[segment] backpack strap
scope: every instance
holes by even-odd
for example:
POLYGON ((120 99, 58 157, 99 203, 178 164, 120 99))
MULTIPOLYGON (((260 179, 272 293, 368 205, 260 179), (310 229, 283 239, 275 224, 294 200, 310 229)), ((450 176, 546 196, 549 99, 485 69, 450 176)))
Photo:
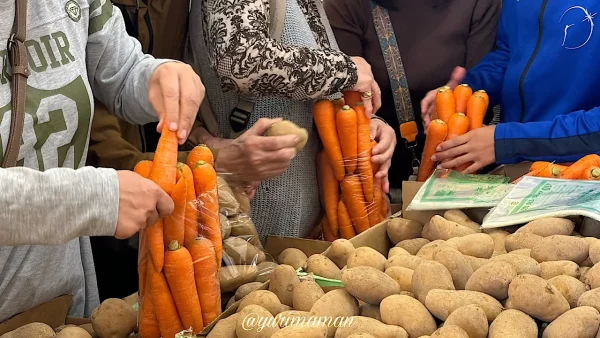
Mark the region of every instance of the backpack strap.
POLYGON ((20 149, 24 125, 24 119, 26 99, 27 79, 29 75, 27 54, 24 42, 26 38, 27 4, 27 0, 15 0, 15 15, 13 27, 13 31, 8 40, 7 50, 8 50, 12 73, 11 96, 11 121, 7 147, 2 162, 2 167, 6 168, 16 166, 20 149))
MULTIPOLYGON (((240 95, 238 103, 231 113, 229 119, 231 129, 230 138, 236 138, 245 130, 248 125, 254 107, 255 99, 247 95, 240 95)), ((269 0, 269 12, 270 16, 269 29, 270 38, 277 41, 281 41, 285 19, 287 0, 269 0)))

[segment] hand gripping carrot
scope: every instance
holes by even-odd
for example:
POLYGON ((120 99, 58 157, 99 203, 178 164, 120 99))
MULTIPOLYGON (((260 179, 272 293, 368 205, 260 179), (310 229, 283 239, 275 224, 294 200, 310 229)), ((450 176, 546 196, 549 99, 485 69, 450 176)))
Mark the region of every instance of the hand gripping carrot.
POLYGON ((200 303, 195 282, 194 267, 193 261, 190 253, 185 247, 181 247, 177 241, 172 241, 169 245, 168 249, 165 255, 165 276, 172 294, 179 315, 182 323, 185 329, 191 328, 194 334, 199 333, 204 327, 200 303))
POLYGON ((179 244, 184 242, 185 225, 184 227, 185 219, 185 213, 187 202, 187 183, 186 178, 180 177, 171 195, 174 202, 174 210, 171 215, 164 218, 164 232, 163 239, 165 243, 165 247, 169 245, 172 241, 177 241, 179 244))
POLYGON ((336 123, 340 145, 341 146, 344 163, 344 166, 349 174, 353 174, 355 172, 357 165, 357 152, 358 146, 357 141, 358 135, 357 115, 355 111, 346 104, 340 111, 336 113, 336 123))
POLYGON ((220 222, 218 196, 217 189, 217 176, 213 167, 209 164, 203 161, 199 161, 194 166, 192 170, 194 179, 195 189, 199 203, 200 234, 208 239, 213 243, 215 250, 215 255, 217 262, 217 266, 221 267, 222 251, 222 240, 220 228, 220 222))
POLYGON ((442 120, 438 119, 431 122, 428 128, 428 131, 424 147, 420 166, 417 177, 417 181, 422 182, 426 181, 433 172, 436 166, 436 162, 432 161, 431 158, 436 152, 436 147, 446 139, 448 132, 448 125, 442 120))
POLYGON ((467 105, 467 109, 466 113, 468 118, 470 122, 470 126, 469 130, 472 130, 483 127, 483 121, 485 117, 487 111, 488 105, 486 99, 478 94, 473 94, 469 99, 467 105))
POLYGON ((344 97, 344 101, 345 105, 347 105, 353 109, 357 102, 362 102, 362 96, 360 92, 354 91, 347 91, 343 93, 344 97))
POLYGON ((335 177, 333 170, 325 152, 320 152, 318 159, 318 164, 319 178, 323 199, 323 203, 328 221, 328 225, 332 228, 329 229, 333 236, 337 236, 339 234, 337 209, 339 200, 339 184, 335 177))
POLYGON ((188 245, 194 266, 194 271, 197 293, 199 297, 204 325, 207 326, 221 314, 221 298, 218 275, 218 269, 215 256, 214 247, 211 241, 203 237, 198 237, 188 245))
POLYGON ((171 131, 165 124, 162 131, 155 153, 150 179, 159 185, 167 194, 171 195, 176 183, 176 168, 178 152, 178 138, 175 132, 171 131))
POLYGON ((466 113, 467 105, 467 103, 473 92, 471 88, 470 88, 468 84, 461 84, 454 89, 454 93, 456 104, 456 112, 461 113, 466 113))
POLYGON ((187 181, 187 190, 184 225, 184 244, 186 247, 189 242, 194 240, 199 235, 198 220, 198 207, 196 201, 196 196, 192 171, 188 165, 182 163, 178 163, 177 167, 178 171, 177 176, 178 181, 181 177, 187 181))
POLYGON ((186 163, 191 169, 196 162, 200 161, 204 161, 214 166, 214 157, 212 152, 205 144, 201 144, 196 146, 189 152, 187 158, 186 163))
POLYGON ((367 213, 366 204, 364 198, 360 181, 358 177, 353 175, 351 176, 346 176, 341 184, 342 196, 345 205, 351 218, 352 222, 354 225, 357 233, 361 233, 369 229, 370 225, 367 213))
POLYGON ((350 239, 357 235, 356 233, 351 220, 350 216, 343 200, 340 200, 338 206, 338 218, 340 233, 342 238, 346 239, 350 239))
POLYGON ((566 169, 565 169, 560 178, 563 179, 580 179, 584 173, 587 168, 591 166, 600 166, 600 156, 595 154, 591 154, 581 158, 566 169))
POLYGON ((334 104, 328 100, 319 100, 314 104, 313 111, 313 117, 320 137, 335 174, 336 179, 340 182, 345 177, 345 171, 341 147, 338 137, 338 133, 336 123, 336 110, 334 110, 334 104))
POLYGON ((444 87, 439 89, 435 99, 435 109, 437 114, 441 120, 447 123, 449 119, 456 111, 456 106, 455 97, 452 89, 448 87, 444 87))
POLYGON ((151 263, 148 267, 150 273, 149 278, 151 287, 149 289, 152 293, 152 298, 156 309, 157 309, 156 313, 162 338, 173 338, 184 329, 182 324, 172 295, 165 277, 162 273, 157 271, 151 263))
MULTIPOLYGON (((446 141, 456 137, 464 134, 468 131, 470 126, 468 117, 462 113, 457 113, 452 116, 448 122, 448 135, 446 141)), ((464 165, 453 169, 453 170, 461 172, 469 167, 467 166, 463 168, 464 165)), ((449 162, 452 159, 446 159, 446 160, 442 162, 449 162)))
MULTIPOLYGON (((147 263, 148 259, 147 254, 148 250, 147 237, 148 237, 144 229, 140 234, 139 249, 139 257, 141 257, 140 261, 138 264, 139 288, 139 292, 142 297, 145 292, 145 288, 147 272, 147 263)), ((146 160, 138 162, 134 168, 134 172, 145 178, 149 179, 152 168, 153 162, 146 160)))
POLYGON ((356 104, 355 109, 357 117, 357 144, 358 162, 357 164, 361 182, 366 201, 369 203, 373 203, 373 170, 371 160, 371 150, 370 127, 370 119, 366 117, 364 105, 361 102, 356 104))

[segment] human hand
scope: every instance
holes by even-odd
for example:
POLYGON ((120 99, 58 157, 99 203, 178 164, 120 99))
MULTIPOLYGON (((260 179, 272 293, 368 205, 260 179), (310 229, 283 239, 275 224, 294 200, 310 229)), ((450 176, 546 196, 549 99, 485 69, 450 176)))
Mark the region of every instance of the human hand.
POLYGON ((372 153, 371 162, 380 165, 378 173, 374 177, 379 178, 382 180, 383 191, 389 194, 389 185, 388 172, 391 165, 391 161, 397 141, 395 132, 391 127, 380 120, 376 119, 372 119, 370 124, 371 126, 371 137, 377 141, 377 145, 373 148, 372 153))
POLYGON ((363 94, 362 99, 365 109, 365 114, 369 119, 381 106, 381 91, 375 80, 370 66, 363 57, 351 57, 357 67, 358 79, 356 84, 352 89, 352 91, 356 91, 363 94), (364 93, 371 93, 370 97, 364 93))
POLYGON ((124 170, 117 172, 119 183, 119 202, 117 226, 114 236, 119 239, 125 239, 130 237, 141 230, 156 223, 158 219, 167 216, 171 214, 174 208, 174 203, 170 196, 157 185, 153 182, 131 171, 124 170))
MULTIPOLYGON (((421 102, 421 112, 424 125, 426 131, 428 126, 431 121, 431 117, 433 113, 433 109, 435 104, 435 99, 439 88, 428 92, 421 102)), ((453 89, 461 83, 464 79, 466 75, 466 69, 462 67, 456 67, 451 74, 450 79, 446 85, 447 86, 453 89)))
POLYGON ((448 159, 448 161, 439 165, 443 168, 450 169, 463 165, 465 163, 474 162, 462 173, 469 174, 474 173, 480 169, 495 162, 494 136, 495 126, 488 126, 476 129, 465 134, 444 142, 437 147, 437 153, 432 156, 432 161, 443 161, 448 159))
POLYGON ((176 131, 180 144, 184 143, 191 129, 200 105, 205 95, 205 89, 199 77, 188 64, 173 62, 166 62, 157 67, 151 75, 149 83, 149 101, 157 113, 159 120, 157 131, 161 133, 163 124, 166 123, 171 131, 176 131))
POLYGON ((296 146, 300 140, 297 136, 293 135, 279 136, 262 136, 273 123, 282 119, 267 119, 263 118, 258 120, 251 128, 239 137, 235 139, 219 142, 222 144, 218 149, 218 153, 215 164, 217 171, 229 173, 232 180, 246 182, 260 182, 267 179, 281 175, 289 166, 290 162, 296 155, 296 146))

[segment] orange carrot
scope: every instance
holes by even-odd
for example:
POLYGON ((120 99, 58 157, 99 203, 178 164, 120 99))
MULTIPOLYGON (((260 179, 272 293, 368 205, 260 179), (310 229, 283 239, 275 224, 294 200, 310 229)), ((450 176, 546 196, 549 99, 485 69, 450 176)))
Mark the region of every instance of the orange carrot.
POLYGON ((333 100, 335 112, 339 111, 345 104, 344 98, 343 97, 333 100))
POLYGON ((336 110, 334 110, 334 104, 328 100, 319 100, 314 104, 313 111, 313 117, 326 153, 334 170, 335 176, 338 182, 342 180, 345 174, 344 164, 336 124, 336 110))
POLYGON ((148 262, 150 259, 147 254, 141 252, 138 256, 140 257, 138 264, 138 268, 139 294, 143 297, 145 293, 145 290, 147 282, 147 278, 148 272, 147 273, 148 262))
POLYGON ((150 178, 151 173, 153 165, 153 162, 148 160, 145 160, 138 162, 134 168, 134 172, 138 173, 141 176, 145 178, 150 178))
POLYGON ((358 125, 357 126, 357 136, 358 170, 360 174, 360 177, 365 198, 368 203, 373 203, 373 171, 371 161, 371 150, 370 127, 370 120, 365 115, 365 108, 361 101, 355 107, 358 125))
MULTIPOLYGON (((385 195, 386 194, 380 193, 379 196, 380 196, 380 200, 379 204, 380 208, 380 212, 382 220, 386 219, 388 216, 389 206, 388 201, 385 195)), ((379 189, 381 192, 381 182, 379 182, 379 189)))
POLYGON ((466 114, 470 122, 470 126, 469 130, 480 128, 483 126, 483 121, 487 111, 488 106, 486 102, 485 98, 477 94, 473 94, 468 101, 466 114))
POLYGON ((542 168, 539 164, 544 162, 535 162, 539 165, 533 164, 530 169, 535 168, 531 172, 535 172, 531 176, 541 177, 548 178, 560 178, 561 175, 567 167, 552 163, 548 163, 544 166, 542 168))
POLYGON ((153 264, 155 268, 158 272, 162 272, 164 264, 164 257, 165 247, 163 239, 163 220, 159 219, 153 226, 149 227, 144 230, 146 240, 145 241, 148 247, 153 264))
POLYGON ((157 308, 156 314, 162 338, 175 338, 175 335, 184 329, 177 311, 176 305, 170 290, 166 279, 163 273, 159 272, 154 268, 153 264, 149 264, 148 268, 150 273, 149 277, 152 295, 152 297, 156 310, 157 308))
POLYGON ((447 141, 453 138, 464 134, 468 132, 470 124, 469 123, 469 118, 465 114, 461 113, 457 113, 450 117, 448 124, 448 130, 447 141))
POLYGON ((336 113, 336 124, 338 132, 339 140, 342 151, 344 163, 344 166, 349 174, 353 174, 355 172, 357 164, 357 151, 358 147, 357 142, 357 115, 355 111, 346 104, 340 111, 336 113))
POLYGON ((204 325, 207 326, 221 314, 221 298, 218 275, 218 269, 215 256, 214 247, 211 241, 203 237, 198 237, 192 242, 188 244, 190 253, 194 264, 194 273, 196 284, 197 293, 199 297, 204 325))
POLYGON ((338 207, 338 218, 340 233, 342 238, 349 239, 353 238, 356 234, 355 230, 352 223, 350 216, 343 200, 340 200, 338 207))
POLYGON ((337 236, 339 233, 337 215, 337 210, 339 199, 339 184, 335 177, 333 170, 325 152, 320 152, 318 159, 318 165, 320 185, 323 197, 322 198, 324 207, 328 221, 328 225, 332 228, 329 229, 333 236, 337 236))
POLYGON ((324 240, 330 242, 332 242, 338 238, 332 234, 330 225, 329 225, 326 217, 325 216, 322 220, 321 224, 323 235, 324 240))
POLYGON ((435 108, 438 115, 441 120, 447 123, 449 119, 456 111, 456 105, 453 90, 447 87, 442 87, 438 92, 436 96, 435 103, 435 108))
POLYGON ((360 92, 354 91, 348 91, 344 92, 344 99, 345 105, 349 105, 348 106, 353 108, 358 102, 362 102, 362 97, 360 92))
POLYGON ((470 88, 468 84, 461 84, 454 89, 454 93, 456 104, 456 111, 462 113, 466 113, 467 103, 473 92, 471 88, 470 88))
POLYGON ((484 98, 485 102, 486 102, 486 106, 489 106, 489 97, 486 91, 484 90, 479 90, 474 93, 474 94, 478 95, 484 98))
MULTIPOLYGON (((369 213, 369 221, 371 226, 378 224, 386 218, 386 213, 385 206, 382 202, 383 191, 382 190, 382 180, 379 178, 374 178, 374 194, 373 203, 368 207, 369 213)), ((373 172, 376 173, 380 170, 380 164, 373 164, 373 172)), ((377 145, 377 141, 371 140, 371 151, 377 145)))
POLYGON ((178 181, 171 195, 174 202, 174 209, 171 215, 167 216, 164 220, 164 232, 163 239, 165 243, 165 247, 169 245, 172 241, 176 241, 180 243, 184 243, 184 238, 185 228, 184 224, 185 220, 185 213, 187 202, 187 181, 185 178, 181 177, 178 181))
POLYGON ((157 311, 153 301, 151 293, 149 293, 141 300, 141 304, 139 316, 139 333, 141 338, 160 338, 161 334, 158 322, 156 311, 157 311))
POLYGON ((201 144, 196 146, 189 152, 187 158, 186 163, 191 169, 196 162, 200 161, 204 161, 214 166, 214 157, 212 152, 205 144, 201 144))
POLYGON ((584 174, 581 178, 581 179, 586 180, 600 180, 600 167, 598 166, 590 166, 584 170, 584 174))
POLYGON ((567 168, 562 174, 560 178, 563 179, 579 179, 583 176, 584 172, 588 167, 593 166, 600 166, 600 156, 593 154, 585 156, 580 159, 567 168))
POLYGON ((200 303, 195 282, 194 267, 193 261, 190 253, 185 247, 181 247, 178 242, 174 240, 169 244, 169 248, 165 255, 165 275, 177 309, 183 325, 186 329, 191 328, 194 334, 200 332, 204 327, 200 303))
POLYGON ((178 139, 176 133, 168 129, 165 122, 155 153, 150 179, 159 185, 167 194, 171 194, 176 184, 176 168, 178 152, 178 139))
POLYGON ((427 135, 422 155, 421 163, 419 169, 417 177, 417 181, 424 182, 434 171, 436 163, 430 159, 436 152, 436 147, 446 139, 448 132, 448 125, 442 120, 438 119, 431 122, 429 126, 427 135))
MULTIPOLYGON (((552 163, 554 162, 538 161, 531 164, 530 168, 530 172, 540 172, 545 169, 550 165, 553 165, 558 168, 561 172, 565 170, 568 166, 552 163)), ((536 174, 533 175, 537 175, 537 173, 536 174)))
POLYGON ((341 184, 342 196, 345 205, 351 218, 352 222, 354 225, 357 233, 361 233, 370 227, 364 198, 360 181, 358 177, 353 175, 345 177, 341 184))
POLYGON ((195 189, 199 202, 200 234, 208 239, 213 243, 215 250, 215 255, 218 267, 221 267, 222 251, 222 239, 220 229, 220 223, 219 208, 217 188, 217 176, 213 167, 209 164, 203 161, 199 161, 194 166, 192 170, 194 179, 195 189))
POLYGON ((183 177, 187 183, 187 190, 184 225, 184 243, 186 247, 189 242, 194 240, 199 235, 198 222, 198 207, 196 201, 196 196, 192 171, 188 165, 182 163, 178 163, 177 168, 178 169, 177 178, 183 177))

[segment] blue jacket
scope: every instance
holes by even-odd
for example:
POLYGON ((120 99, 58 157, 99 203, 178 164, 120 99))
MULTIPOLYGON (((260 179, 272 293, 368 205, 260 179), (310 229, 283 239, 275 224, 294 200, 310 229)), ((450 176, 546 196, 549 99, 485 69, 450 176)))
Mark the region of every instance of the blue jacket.
POLYGON ((600 153, 600 27, 595 29, 596 20, 600 20, 600 0, 504 0, 497 39, 497 49, 489 53, 479 64, 469 71, 465 80, 474 90, 483 89, 489 93, 491 105, 501 104, 501 120, 495 131, 495 146, 496 162, 506 164, 542 160, 562 162, 571 162, 591 153, 600 153))

